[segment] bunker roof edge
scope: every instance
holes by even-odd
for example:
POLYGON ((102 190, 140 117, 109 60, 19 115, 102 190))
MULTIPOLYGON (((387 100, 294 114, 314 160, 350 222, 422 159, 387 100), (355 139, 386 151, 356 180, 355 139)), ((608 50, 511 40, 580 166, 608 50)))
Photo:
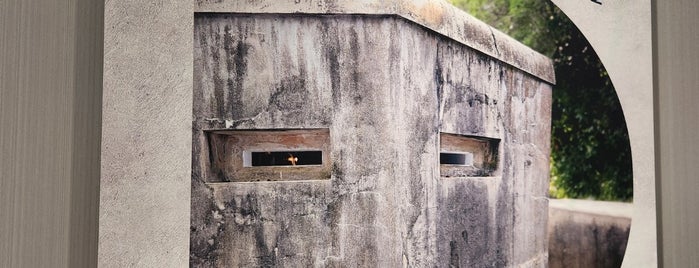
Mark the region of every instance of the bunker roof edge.
POLYGON ((551 59, 537 52, 507 35, 481 21, 443 0, 303 0, 194 0, 194 12, 219 13, 301 14, 341 14, 364 15, 395 15, 418 24, 523 71, 551 84, 555 84, 555 75, 551 59))

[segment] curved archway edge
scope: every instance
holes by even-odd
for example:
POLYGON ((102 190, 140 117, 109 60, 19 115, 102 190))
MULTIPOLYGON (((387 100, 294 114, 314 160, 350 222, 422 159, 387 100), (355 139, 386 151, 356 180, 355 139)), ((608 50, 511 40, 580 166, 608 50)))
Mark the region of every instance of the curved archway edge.
POLYGON ((657 266, 657 245, 655 155, 654 136, 652 44, 651 4, 649 0, 617 1, 606 1, 599 5, 590 1, 568 0, 552 0, 576 25, 586 37, 597 53, 608 72, 616 90, 626 119, 631 147, 634 181, 632 225, 624 261, 622 267, 642 267, 657 266))

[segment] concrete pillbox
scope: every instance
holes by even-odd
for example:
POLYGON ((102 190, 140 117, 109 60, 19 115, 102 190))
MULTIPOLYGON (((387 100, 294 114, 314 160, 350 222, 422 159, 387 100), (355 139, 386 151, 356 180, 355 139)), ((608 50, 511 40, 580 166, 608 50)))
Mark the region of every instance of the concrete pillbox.
POLYGON ((547 59, 468 16, 439 3, 417 15, 440 16, 444 24, 459 22, 469 34, 457 37, 492 42, 492 50, 475 49, 454 36, 430 29, 429 25, 395 14, 341 14, 332 11, 295 13, 291 8, 266 12, 265 8, 245 10, 211 3, 209 11, 194 14, 194 115, 190 262, 194 267, 281 266, 342 266, 417 267, 449 264, 464 267, 543 266, 547 263, 546 234, 551 83, 553 75, 547 59), (303 150, 317 150, 325 156, 321 166, 308 167, 289 162, 285 166, 261 167, 240 164, 262 143, 270 156, 279 151, 298 161, 294 153, 303 150), (463 165, 440 165, 440 152, 458 156, 461 151, 463 165), (288 138, 289 134, 314 136, 317 131, 326 133, 315 146, 310 138, 288 138), (264 141, 250 141, 250 134, 264 141), (223 137, 231 142, 215 142, 223 137))

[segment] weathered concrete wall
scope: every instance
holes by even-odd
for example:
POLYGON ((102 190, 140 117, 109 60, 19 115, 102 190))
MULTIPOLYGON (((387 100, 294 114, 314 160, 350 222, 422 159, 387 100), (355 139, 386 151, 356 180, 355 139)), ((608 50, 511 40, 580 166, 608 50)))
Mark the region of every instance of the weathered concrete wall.
POLYGON ((399 17, 343 15, 306 16, 288 15, 196 14, 194 34, 194 102, 190 263, 194 267, 219 266, 345 266, 412 267, 453 265, 462 267, 545 266, 547 261, 546 236, 550 110, 550 84, 459 43, 399 17), (231 183, 207 183, 208 145, 202 129, 242 129, 329 128, 332 174, 329 180, 285 182, 231 183), (493 177, 439 178, 439 136, 441 132, 500 139, 498 167, 493 177))
POLYGON ((148 0, 130 0, 126 1, 105 1, 104 68, 99 221, 98 267, 185 267, 188 261, 189 214, 191 166, 191 145, 192 26, 192 2, 183 0, 164 1, 148 0))
POLYGON ((582 200, 551 200, 549 211, 549 268, 568 267, 588 267, 613 268, 620 267, 625 254, 630 229, 632 204, 628 203, 606 202, 582 200))
POLYGON ((211 13, 277 14, 316 15, 334 14, 375 15, 383 16, 395 15, 415 23, 467 46, 486 55, 491 56, 518 69, 531 74, 542 80, 554 83, 555 77, 550 59, 529 48, 496 29, 453 6, 448 1, 440 0, 364 0, 360 1, 346 0, 263 0, 248 1, 227 0, 194 0, 194 12, 211 13))

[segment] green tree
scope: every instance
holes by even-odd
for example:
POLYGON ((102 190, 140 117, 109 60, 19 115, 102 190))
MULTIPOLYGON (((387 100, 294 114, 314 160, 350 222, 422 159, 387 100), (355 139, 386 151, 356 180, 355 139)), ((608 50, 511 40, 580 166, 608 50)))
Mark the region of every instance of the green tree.
POLYGON ((619 101, 610 79, 600 60, 584 36, 563 12, 550 1, 532 0, 450 0, 454 5, 545 55, 553 59, 557 82, 553 91, 551 171, 551 196, 557 198, 593 198, 601 200, 619 200, 628 201, 632 200, 633 186, 630 149, 626 124, 619 101))

